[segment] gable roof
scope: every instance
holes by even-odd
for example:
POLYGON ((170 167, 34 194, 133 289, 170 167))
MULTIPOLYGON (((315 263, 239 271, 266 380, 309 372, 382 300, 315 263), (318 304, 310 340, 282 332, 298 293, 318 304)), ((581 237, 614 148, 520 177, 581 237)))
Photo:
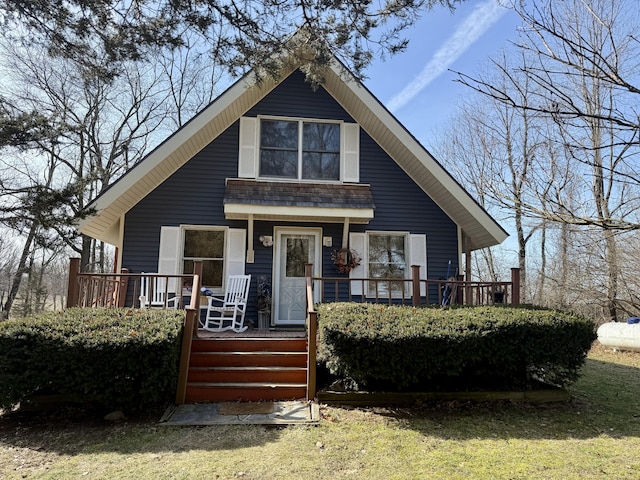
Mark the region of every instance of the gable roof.
MULTIPOLYGON (((240 79, 197 115, 163 142, 87 206, 97 212, 79 222, 79 231, 90 236, 118 246, 122 219, 127 212, 230 126, 295 70, 295 66, 289 66, 278 81, 269 77, 256 84, 251 73, 240 79)), ((475 249, 496 245, 505 240, 508 235, 502 228, 443 167, 373 95, 369 90, 334 59, 326 71, 322 86, 410 177, 461 228, 468 239, 470 248, 475 249)))

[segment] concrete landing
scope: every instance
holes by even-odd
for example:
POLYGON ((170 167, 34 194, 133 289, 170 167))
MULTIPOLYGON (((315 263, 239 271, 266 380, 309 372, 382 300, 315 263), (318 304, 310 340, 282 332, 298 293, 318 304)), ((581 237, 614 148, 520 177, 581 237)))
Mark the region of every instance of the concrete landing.
POLYGON ((319 422, 320 417, 318 404, 313 402, 299 401, 280 401, 274 402, 237 403, 232 402, 220 403, 209 403, 187 404, 168 407, 160 421, 161 425, 183 426, 198 425, 277 425, 300 424, 314 424, 319 422))

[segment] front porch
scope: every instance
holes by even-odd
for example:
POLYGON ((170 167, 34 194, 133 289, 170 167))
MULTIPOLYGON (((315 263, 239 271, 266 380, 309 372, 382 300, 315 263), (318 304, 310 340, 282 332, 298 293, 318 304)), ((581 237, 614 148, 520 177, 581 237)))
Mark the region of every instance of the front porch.
POLYGON ((200 328, 201 312, 201 296, 191 292, 200 292, 201 262, 194 262, 194 275, 137 274, 130 273, 92 274, 79 272, 79 259, 71 259, 67 307, 114 307, 145 308, 140 290, 144 277, 160 278, 165 290, 157 297, 166 299, 160 308, 182 308, 186 310, 177 389, 175 401, 177 405, 188 403, 241 401, 275 401, 299 399, 313 400, 316 396, 316 342, 318 321, 315 305, 320 302, 338 301, 401 304, 417 306, 435 303, 444 307, 456 304, 472 305, 506 303, 517 305, 520 299, 519 282, 519 269, 512 269, 511 282, 468 282, 458 277, 445 280, 419 279, 419 267, 412 268, 412 279, 350 278, 312 278, 312 265, 307 265, 305 283, 306 325, 277 328, 252 328, 240 333, 232 331, 212 332, 200 328), (168 303, 169 298, 177 299, 171 307, 168 303))

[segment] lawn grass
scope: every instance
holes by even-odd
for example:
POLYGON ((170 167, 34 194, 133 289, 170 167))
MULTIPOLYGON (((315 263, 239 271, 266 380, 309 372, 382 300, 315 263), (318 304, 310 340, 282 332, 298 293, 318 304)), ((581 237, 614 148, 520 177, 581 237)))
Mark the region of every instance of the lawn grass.
POLYGON ((136 478, 173 479, 361 479, 555 479, 640 479, 640 353, 614 353, 597 346, 591 351, 580 380, 570 388, 572 401, 566 404, 550 405, 444 403, 407 409, 358 409, 322 407, 323 421, 317 426, 275 427, 253 426, 168 427, 156 425, 159 414, 151 419, 130 419, 125 423, 108 425, 101 420, 78 414, 3 415, 0 419, 0 479, 36 478, 43 479, 77 478, 104 479, 136 478))

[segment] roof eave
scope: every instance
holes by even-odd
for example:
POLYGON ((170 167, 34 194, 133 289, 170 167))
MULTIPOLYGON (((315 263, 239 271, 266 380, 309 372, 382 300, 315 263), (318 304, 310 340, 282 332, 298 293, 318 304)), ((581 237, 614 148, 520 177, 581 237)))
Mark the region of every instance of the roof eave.
POLYGON ((508 234, 470 195, 367 88, 359 82, 341 64, 337 63, 332 66, 323 86, 359 124, 414 181, 470 238, 474 250, 497 245, 506 240, 508 234))
MULTIPOLYGON (((474 249, 497 245, 506 239, 508 235, 500 226, 399 122, 381 103, 336 60, 327 70, 324 87, 362 127, 465 233, 474 249)), ((206 108, 161 144, 90 204, 99 213, 80 222, 78 230, 95 238, 111 238, 107 233, 117 227, 121 217, 185 163, 230 126, 294 70, 294 66, 289 66, 279 80, 264 77, 260 83, 256 83, 253 75, 247 75, 234 84, 206 108)))
MULTIPOLYGON (((89 204, 87 208, 97 212, 79 222, 77 230, 94 238, 101 238, 106 230, 113 228, 121 217, 201 150, 236 121, 250 108, 273 89, 278 82, 270 77, 261 79, 261 83, 256 83, 254 75, 249 74, 236 82, 208 106, 170 136, 89 204)), ((292 66, 283 75, 283 79, 291 73, 292 66)))

